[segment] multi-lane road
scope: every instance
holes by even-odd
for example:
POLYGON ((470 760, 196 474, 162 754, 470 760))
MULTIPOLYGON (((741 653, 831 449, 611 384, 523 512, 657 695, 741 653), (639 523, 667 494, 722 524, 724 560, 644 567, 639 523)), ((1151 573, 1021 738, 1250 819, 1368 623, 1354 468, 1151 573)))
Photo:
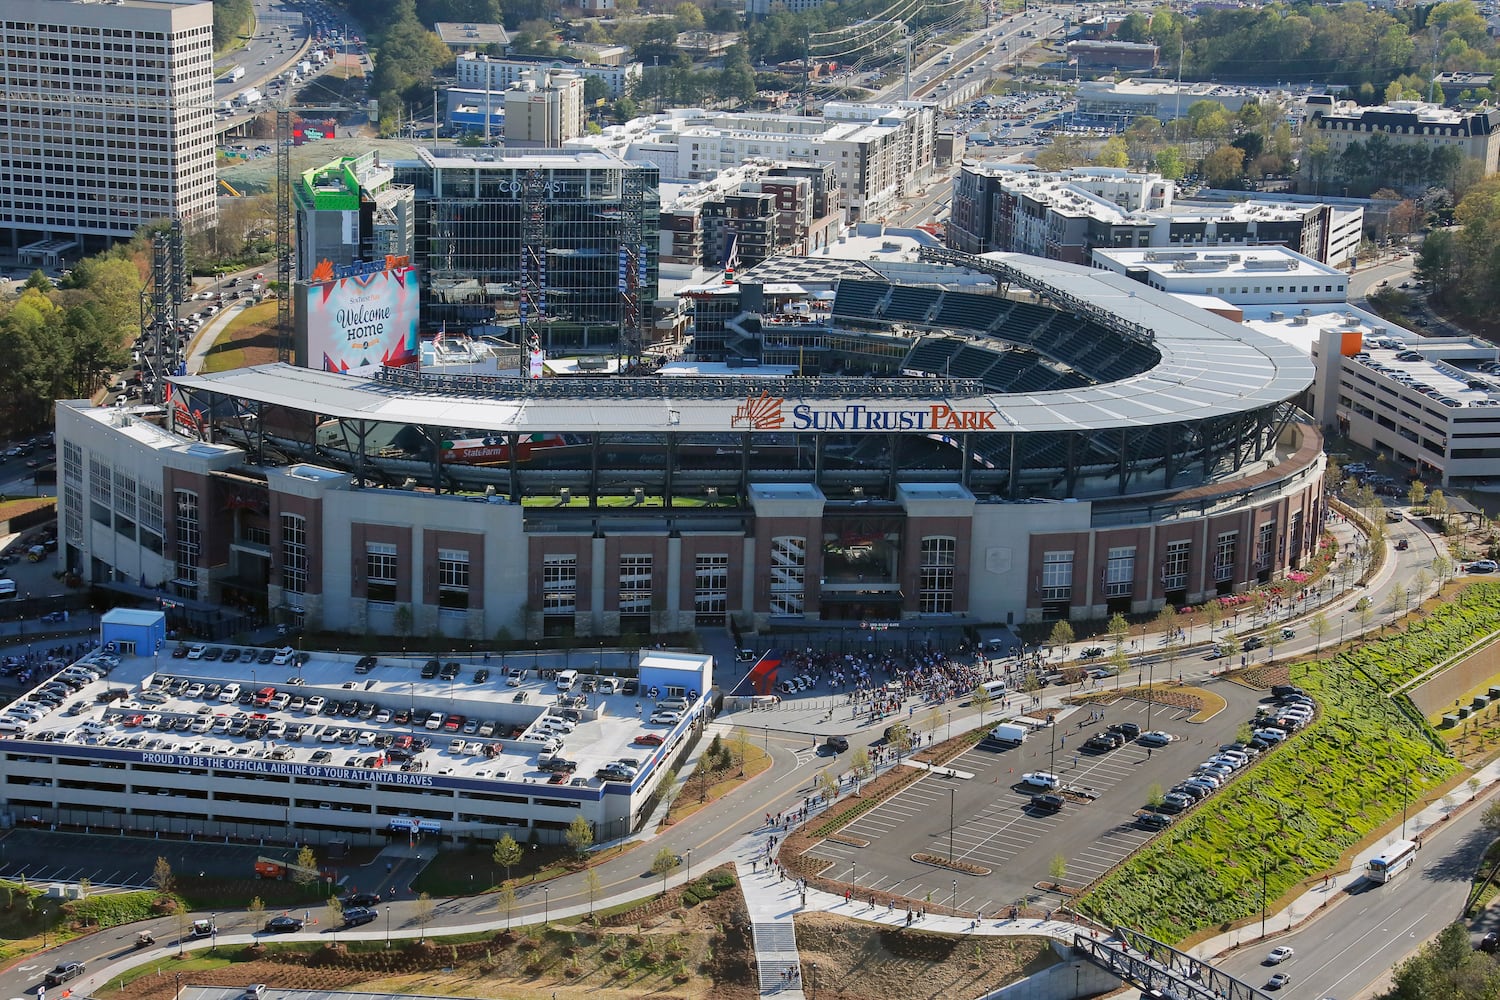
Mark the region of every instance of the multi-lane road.
POLYGON ((214 96, 216 101, 230 100, 236 94, 251 86, 259 86, 294 65, 308 37, 309 28, 304 14, 288 0, 254 0, 255 20, 253 33, 242 48, 238 48, 216 61, 214 96), (229 82, 226 75, 236 66, 244 67, 245 75, 237 81, 229 82))

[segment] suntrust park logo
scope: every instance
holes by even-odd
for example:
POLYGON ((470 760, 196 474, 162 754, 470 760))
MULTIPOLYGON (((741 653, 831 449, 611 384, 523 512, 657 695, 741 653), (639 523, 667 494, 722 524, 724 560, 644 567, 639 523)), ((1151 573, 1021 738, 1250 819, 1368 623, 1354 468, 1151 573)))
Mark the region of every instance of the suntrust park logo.
MULTIPOLYGON (((798 403, 791 406, 789 429, 799 430, 870 431, 994 431, 996 413, 992 410, 957 409, 942 403, 934 403, 918 408, 893 408, 851 403, 817 406, 806 403, 798 403)), ((731 427, 755 430, 779 430, 788 427, 784 397, 773 397, 764 392, 757 396, 749 396, 736 410, 731 421, 731 427)))

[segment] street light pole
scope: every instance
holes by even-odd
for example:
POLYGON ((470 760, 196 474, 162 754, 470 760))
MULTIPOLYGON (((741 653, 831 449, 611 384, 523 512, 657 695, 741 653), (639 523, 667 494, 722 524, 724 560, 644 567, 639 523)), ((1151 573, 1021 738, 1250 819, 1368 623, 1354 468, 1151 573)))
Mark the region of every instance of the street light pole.
POLYGON ((544 926, 550 923, 550 893, 549 886, 543 886, 544 896, 544 926))
POLYGON ((1267 910, 1267 868, 1263 863, 1261 867, 1262 908, 1261 931, 1261 940, 1265 940, 1266 934, 1267 910))
POLYGON ((692 848, 690 847, 685 850, 686 870, 687 881, 691 883, 691 868, 692 848))
POLYGON ((812 973, 812 989, 809 995, 810 1000, 816 995, 817 989, 817 984, 818 966, 815 962, 810 964, 810 969, 812 973))

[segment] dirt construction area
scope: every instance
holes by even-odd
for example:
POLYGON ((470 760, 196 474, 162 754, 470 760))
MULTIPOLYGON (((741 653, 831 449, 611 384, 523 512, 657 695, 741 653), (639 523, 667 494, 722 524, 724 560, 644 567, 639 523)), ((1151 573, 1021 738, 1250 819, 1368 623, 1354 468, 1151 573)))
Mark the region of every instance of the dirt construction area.
MULTIPOLYGON (((645 996, 686 1000, 750 1000, 761 995, 748 915, 737 886, 731 884, 712 897, 690 906, 681 888, 590 925, 517 928, 454 942, 405 943, 389 947, 379 940, 319 945, 256 945, 150 966, 137 978, 102 988, 93 995, 111 1000, 171 1000, 180 984, 238 986, 257 981, 277 989, 346 990, 434 996, 505 997, 515 1000, 547 1000, 551 997, 623 1000, 645 996)), ((1040 938, 973 939, 901 929, 879 928, 828 914, 811 914, 797 921, 805 988, 811 984, 813 962, 818 965, 818 996, 831 995, 852 1000, 909 1000, 975 996, 1052 964, 1049 944, 1040 938)))

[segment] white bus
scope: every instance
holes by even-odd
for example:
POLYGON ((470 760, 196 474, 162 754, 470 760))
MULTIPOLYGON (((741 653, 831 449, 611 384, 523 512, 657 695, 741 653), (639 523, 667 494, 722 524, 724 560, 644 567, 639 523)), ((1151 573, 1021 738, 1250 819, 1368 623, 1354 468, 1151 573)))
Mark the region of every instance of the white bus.
POLYGON ((1378 883, 1386 883, 1413 864, 1418 845, 1414 841, 1402 840, 1394 843, 1385 848, 1382 853, 1368 862, 1366 874, 1370 881, 1378 883))
POLYGON ((17 587, 13 579, 0 579, 0 600, 14 600, 17 596, 17 587))

